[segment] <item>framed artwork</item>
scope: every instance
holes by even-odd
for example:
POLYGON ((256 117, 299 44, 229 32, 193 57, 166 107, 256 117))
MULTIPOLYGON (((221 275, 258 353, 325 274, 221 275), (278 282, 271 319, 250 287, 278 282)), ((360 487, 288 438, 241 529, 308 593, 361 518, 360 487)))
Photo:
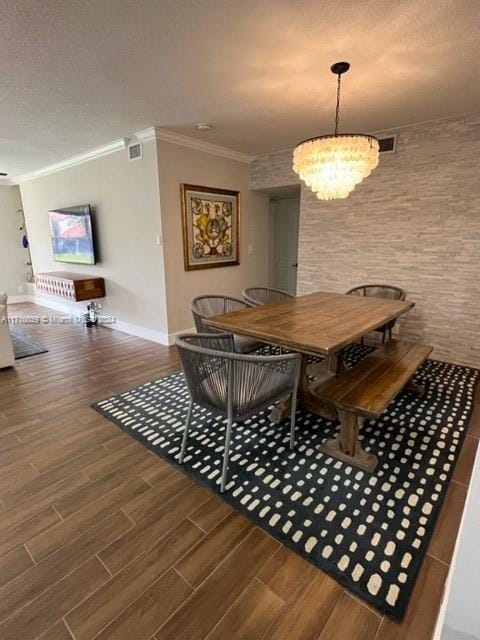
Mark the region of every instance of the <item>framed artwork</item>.
POLYGON ((183 222, 184 261, 186 271, 209 268, 239 265, 239 259, 240 191, 235 191, 184 184, 181 184, 181 195, 183 222))

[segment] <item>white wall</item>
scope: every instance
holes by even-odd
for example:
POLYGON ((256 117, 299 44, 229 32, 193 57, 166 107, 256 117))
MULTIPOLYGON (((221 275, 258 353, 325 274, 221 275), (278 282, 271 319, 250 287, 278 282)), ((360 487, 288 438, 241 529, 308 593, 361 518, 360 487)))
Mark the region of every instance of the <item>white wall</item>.
POLYGON ((156 143, 152 141, 144 144, 142 161, 128 162, 126 152, 120 151, 41 177, 22 183, 20 186, 31 246, 32 259, 35 272, 65 271, 103 276, 106 282, 106 297, 103 303, 104 311, 116 317, 118 321, 166 335, 168 331, 166 311, 166 300, 162 249, 154 242, 161 231, 156 143), (56 263, 53 259, 48 222, 48 210, 71 206, 91 203, 94 212, 99 260, 95 266, 56 263))
MULTIPOLYGON (((20 185, 31 245, 34 273, 64 271, 104 276, 107 294, 103 302, 104 312, 117 318, 119 328, 164 342, 171 340, 174 333, 193 327, 190 309, 191 298, 204 293, 222 293, 240 297, 242 289, 248 286, 269 284, 270 237, 268 195, 249 190, 249 164, 168 142, 158 140, 144 143, 144 160, 129 163, 123 150, 25 182, 20 185), (240 240, 240 265, 188 272, 184 271, 180 187, 182 182, 240 191, 241 205, 240 240), (99 262, 95 266, 54 263, 52 254, 48 218, 48 210, 89 203, 94 211, 99 262), (155 243, 158 235, 163 239, 163 248, 155 243), (253 246, 253 254, 248 255, 247 247, 253 246)), ((49 302, 51 307, 62 300, 53 297, 49 302)))
POLYGON ((26 264, 28 257, 26 250, 22 246, 21 241, 22 233, 19 229, 21 224, 21 217, 17 212, 21 207, 20 192, 18 186, 0 186, 0 290, 14 296, 20 294, 18 287, 25 287, 27 269, 26 264))
POLYGON ((160 193, 167 288, 168 320, 170 333, 192 328, 193 324, 190 308, 190 300, 198 295, 212 293, 226 294, 241 297, 242 289, 249 286, 269 284, 270 229, 268 195, 248 190, 249 164, 163 141, 157 141, 160 184, 160 193), (240 265, 186 272, 184 268, 180 190, 180 183, 185 183, 240 191, 240 265), (253 245, 253 254, 249 256, 247 252, 248 245, 253 245))
POLYGON ((441 640, 480 640, 480 621, 478 579, 480 571, 480 557, 478 551, 478 538, 480 527, 480 448, 477 453, 464 512, 449 579, 450 584, 443 610, 444 617, 439 619, 437 635, 441 640))

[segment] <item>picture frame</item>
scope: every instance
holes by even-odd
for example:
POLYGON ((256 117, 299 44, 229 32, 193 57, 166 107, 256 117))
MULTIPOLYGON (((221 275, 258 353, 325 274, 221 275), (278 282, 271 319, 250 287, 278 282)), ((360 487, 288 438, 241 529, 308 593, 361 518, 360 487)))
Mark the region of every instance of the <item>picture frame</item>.
POLYGON ((181 194, 183 233, 184 265, 186 271, 239 265, 240 209, 240 191, 230 190, 181 183, 181 194))

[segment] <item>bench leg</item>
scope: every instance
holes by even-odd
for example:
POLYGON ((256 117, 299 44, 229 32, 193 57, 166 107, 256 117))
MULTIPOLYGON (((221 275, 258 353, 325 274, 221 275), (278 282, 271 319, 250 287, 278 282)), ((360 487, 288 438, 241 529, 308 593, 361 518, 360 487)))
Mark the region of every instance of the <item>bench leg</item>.
POLYGON ((339 410, 340 428, 340 434, 334 439, 328 440, 318 448, 324 453, 367 471, 373 471, 378 463, 378 459, 375 455, 367 453, 362 447, 359 438, 359 431, 365 419, 359 418, 353 413, 339 410))
POLYGON ((283 421, 287 419, 291 414, 291 395, 285 399, 278 402, 274 405, 271 412, 270 419, 274 424, 279 424, 283 421))

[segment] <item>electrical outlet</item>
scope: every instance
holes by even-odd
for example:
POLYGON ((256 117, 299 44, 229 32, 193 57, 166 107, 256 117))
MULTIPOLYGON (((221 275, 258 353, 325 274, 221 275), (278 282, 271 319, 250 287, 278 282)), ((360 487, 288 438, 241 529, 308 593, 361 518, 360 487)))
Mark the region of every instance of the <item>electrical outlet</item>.
POLYGON ((24 287, 22 285, 18 285, 20 286, 17 286, 17 293, 19 294, 23 294, 24 292, 24 287))

